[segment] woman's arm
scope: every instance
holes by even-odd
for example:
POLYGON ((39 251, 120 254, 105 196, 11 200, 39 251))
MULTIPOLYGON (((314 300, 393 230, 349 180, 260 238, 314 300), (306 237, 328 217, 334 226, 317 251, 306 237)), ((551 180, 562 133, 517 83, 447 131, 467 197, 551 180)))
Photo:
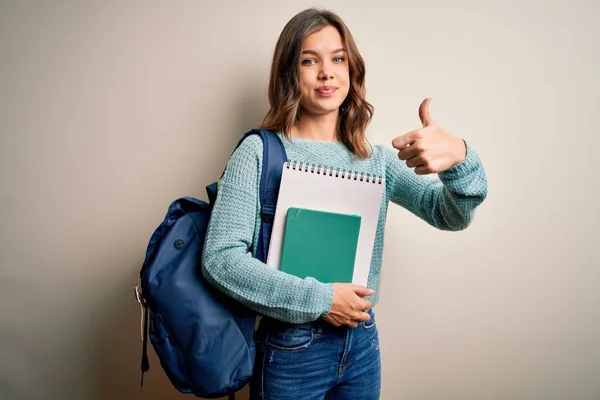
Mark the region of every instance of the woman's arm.
POLYGON ((229 296, 261 314, 291 323, 302 323, 315 320, 327 314, 331 307, 333 299, 333 285, 319 282, 312 278, 303 279, 279 271, 252 257, 252 245, 258 236, 255 231, 256 219, 259 208, 258 192, 261 172, 262 152, 262 142, 259 136, 255 135, 246 139, 234 153, 228 163, 225 173, 220 182, 217 196, 209 223, 202 260, 203 274, 212 285, 229 296))
POLYGON ((466 143, 466 158, 461 162, 437 174, 437 178, 425 175, 418 175, 403 162, 399 159, 396 151, 389 149, 384 149, 386 158, 386 189, 390 200, 394 203, 404 207, 434 227, 444 230, 458 231, 467 228, 473 220, 475 208, 483 202, 487 194, 487 181, 484 168, 475 150, 466 143))

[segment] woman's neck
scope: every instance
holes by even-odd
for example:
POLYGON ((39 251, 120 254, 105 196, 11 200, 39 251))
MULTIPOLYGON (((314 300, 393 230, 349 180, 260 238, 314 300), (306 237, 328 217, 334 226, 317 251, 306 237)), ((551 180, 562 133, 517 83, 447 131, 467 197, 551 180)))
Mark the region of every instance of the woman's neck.
POLYGON ((290 133, 292 138, 308 139, 318 141, 337 142, 338 138, 337 134, 338 128, 338 113, 336 112, 325 115, 312 116, 310 115, 303 115, 297 123, 293 127, 290 133))

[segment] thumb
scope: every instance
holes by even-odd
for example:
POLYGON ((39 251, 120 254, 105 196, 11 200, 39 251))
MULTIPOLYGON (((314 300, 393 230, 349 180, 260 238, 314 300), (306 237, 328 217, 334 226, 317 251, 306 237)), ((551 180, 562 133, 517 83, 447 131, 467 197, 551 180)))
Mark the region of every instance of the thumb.
POLYGON ((357 285, 355 285, 354 288, 354 292, 358 295, 362 297, 367 296, 369 296, 375 293, 375 290, 361 286, 357 285))
POLYGON ((431 98, 426 98, 421 104, 419 108, 419 117, 424 128, 425 127, 434 124, 433 118, 431 116, 429 110, 429 105, 431 101, 431 98))

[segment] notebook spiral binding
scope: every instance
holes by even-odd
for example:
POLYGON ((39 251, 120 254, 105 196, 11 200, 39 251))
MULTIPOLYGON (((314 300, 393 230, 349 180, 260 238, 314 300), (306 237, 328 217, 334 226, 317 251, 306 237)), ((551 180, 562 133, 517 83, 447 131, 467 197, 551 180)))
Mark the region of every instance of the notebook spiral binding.
POLYGON ((370 183, 377 184, 382 184, 384 179, 380 176, 374 175, 351 171, 331 169, 326 167, 303 162, 289 161, 284 164, 284 168, 289 169, 318 174, 320 175, 333 177, 370 183))

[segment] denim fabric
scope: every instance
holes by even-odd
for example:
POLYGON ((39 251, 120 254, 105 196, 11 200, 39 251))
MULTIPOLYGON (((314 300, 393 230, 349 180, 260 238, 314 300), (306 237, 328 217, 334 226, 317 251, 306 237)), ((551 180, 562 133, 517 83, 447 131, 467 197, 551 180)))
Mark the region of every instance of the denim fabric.
POLYGON ((335 327, 321 320, 311 323, 296 325, 284 323, 266 318, 261 321, 256 335, 257 345, 257 356, 253 380, 250 384, 250 400, 321 400, 325 399, 338 400, 354 399, 359 400, 379 400, 381 381, 381 366, 378 335, 374 314, 371 310, 371 321, 359 324, 358 328, 335 327))

